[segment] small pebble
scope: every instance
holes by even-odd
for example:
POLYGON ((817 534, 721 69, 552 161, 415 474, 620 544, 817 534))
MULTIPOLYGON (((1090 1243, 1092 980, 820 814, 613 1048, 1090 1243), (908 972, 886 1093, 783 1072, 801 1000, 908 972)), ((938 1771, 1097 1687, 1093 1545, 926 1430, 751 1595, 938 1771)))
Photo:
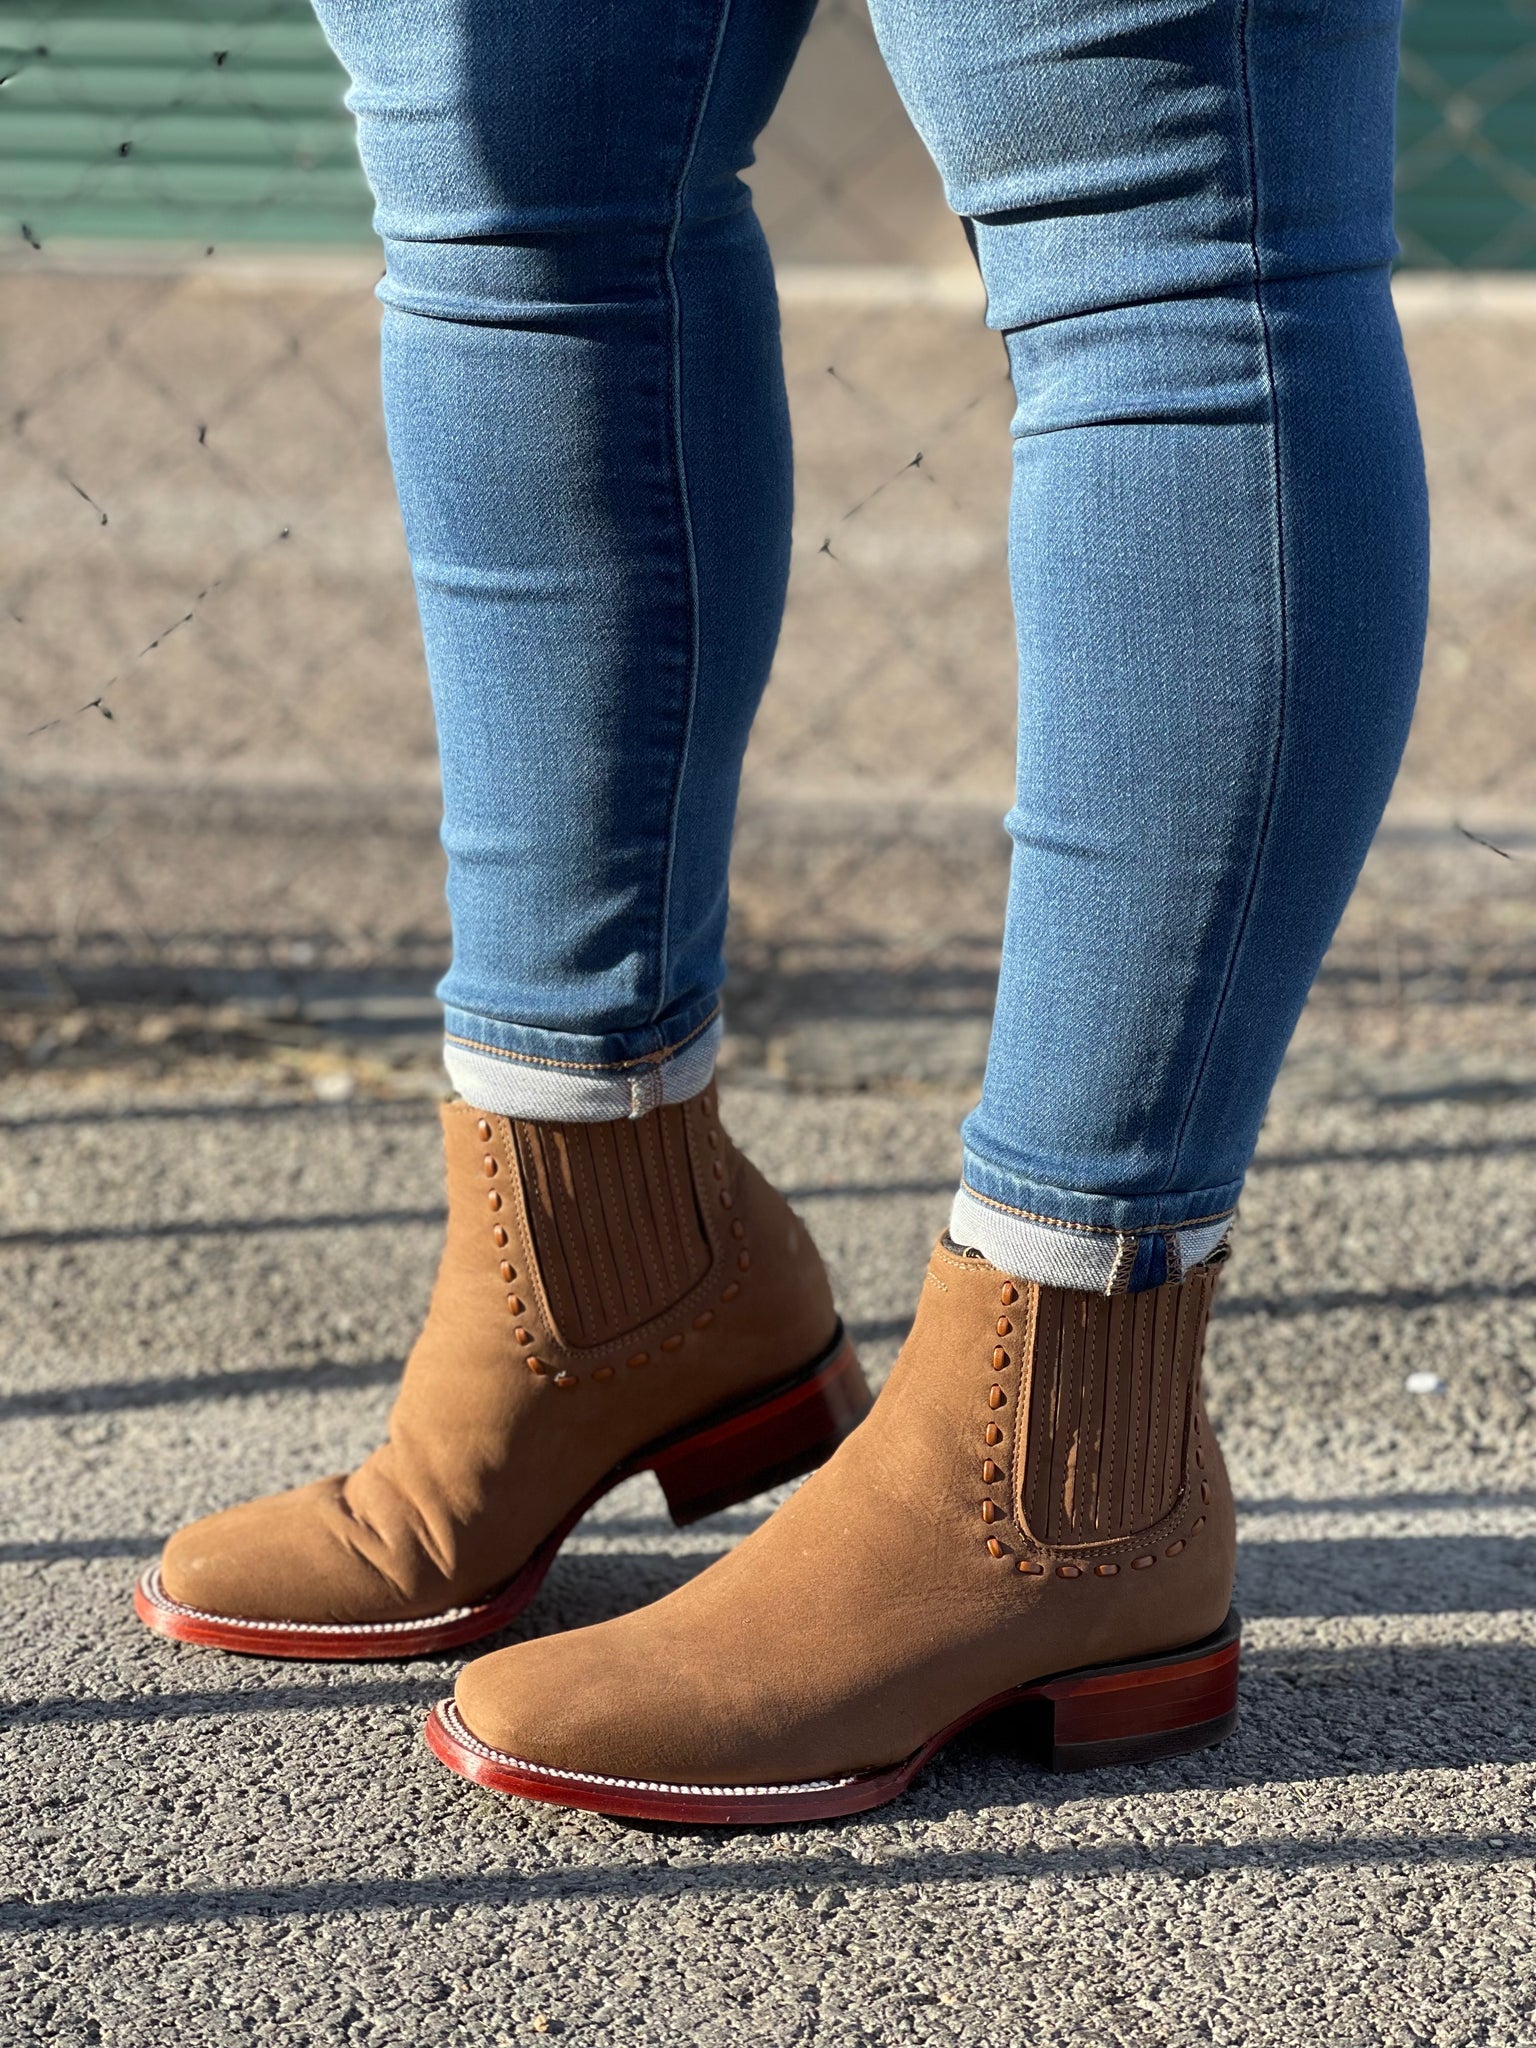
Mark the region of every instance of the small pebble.
POLYGON ((1431 1395, 1443 1393, 1446 1389, 1446 1381, 1438 1374, 1428 1371, 1415 1371, 1407 1375, 1403 1386, 1408 1393, 1420 1395, 1431 1395))

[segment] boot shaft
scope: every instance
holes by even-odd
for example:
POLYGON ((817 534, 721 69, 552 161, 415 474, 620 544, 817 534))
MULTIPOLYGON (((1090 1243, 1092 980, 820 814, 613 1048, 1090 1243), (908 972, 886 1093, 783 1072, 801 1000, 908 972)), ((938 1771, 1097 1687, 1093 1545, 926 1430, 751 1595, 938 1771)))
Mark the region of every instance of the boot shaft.
POLYGON ((706 1357, 725 1380, 772 1377, 820 1353, 837 1323, 829 1285, 817 1251, 797 1217, 723 1131, 714 1088, 634 1120, 594 1124, 516 1121, 454 1103, 443 1108, 449 1223, 432 1311, 407 1383, 430 1361, 435 1397, 467 1372, 500 1376, 509 1365, 569 1388, 706 1357), (724 1339, 731 1354, 729 1365, 714 1356, 724 1339))
POLYGON ((1235 1542, 1230 1492, 1202 1406, 1201 1369, 1207 1325, 1222 1260, 1209 1261, 1182 1278, 1134 1295, 1109 1296, 1056 1288, 1007 1275, 941 1241, 931 1261, 913 1332, 890 1378, 897 1408, 926 1411, 929 1420, 907 1433, 907 1457, 923 1464, 922 1484, 947 1496, 992 1560, 1007 1559, 1018 1574, 1112 1578, 1179 1557, 1195 1543, 1220 1552, 1228 1571, 1235 1542))

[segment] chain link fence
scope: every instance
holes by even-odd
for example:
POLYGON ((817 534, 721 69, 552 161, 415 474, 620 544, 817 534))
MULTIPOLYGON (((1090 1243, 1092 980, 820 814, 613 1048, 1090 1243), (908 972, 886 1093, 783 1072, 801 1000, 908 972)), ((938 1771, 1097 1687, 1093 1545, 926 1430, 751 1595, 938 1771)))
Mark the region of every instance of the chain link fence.
MULTIPOLYGON (((278 1078, 332 1092, 438 1086, 432 986, 446 956, 433 739, 410 587, 378 412, 373 251, 350 132, 306 15, 292 0, 0 7, 6 445, 0 1055, 18 1070, 278 1078)), ((859 0, 824 0, 753 180, 780 267, 799 482, 792 588, 777 670, 748 761, 735 874, 730 1059, 801 1086, 971 1082, 984 1050, 1007 865, 1000 819, 1011 795, 1013 652, 1004 559, 1010 392, 961 237, 882 68, 859 0)), ((1439 0, 1424 0, 1405 64, 1402 166, 1407 254, 1429 267, 1402 279, 1402 302, 1429 447, 1438 534, 1432 629, 1421 712, 1397 801, 1299 1036, 1294 1071, 1374 1084, 1406 1063, 1501 1086, 1528 1068, 1536 958, 1536 505, 1536 284, 1510 267, 1536 262, 1536 14, 1524 0, 1459 0, 1460 39, 1439 0)))

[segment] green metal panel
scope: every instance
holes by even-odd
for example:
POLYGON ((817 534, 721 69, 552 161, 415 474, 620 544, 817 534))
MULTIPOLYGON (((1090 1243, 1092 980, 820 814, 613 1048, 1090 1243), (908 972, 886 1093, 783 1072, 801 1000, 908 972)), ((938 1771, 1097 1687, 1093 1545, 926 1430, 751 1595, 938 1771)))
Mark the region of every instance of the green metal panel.
POLYGON ((1406 261, 1416 264, 1500 269, 1536 267, 1536 0, 1406 0, 1398 146, 1398 231, 1406 261))
POLYGON ((238 239, 275 243, 366 241, 370 207, 342 97, 345 81, 303 0, 67 0, 67 5, 18 7, 0 2, 0 71, 10 75, 0 95, 0 206, 15 232, 46 242, 56 236, 172 239, 203 245, 238 239))
MULTIPOLYGON (((361 242, 367 238, 369 207, 341 97, 344 81, 303 0, 81 0, 24 6, 0 2, 0 217, 40 241, 57 236, 174 239, 197 245, 239 239, 269 242, 361 242)), ((1406 261, 1417 266, 1536 267, 1536 0, 1406 0, 1399 150, 1399 231, 1406 261)))

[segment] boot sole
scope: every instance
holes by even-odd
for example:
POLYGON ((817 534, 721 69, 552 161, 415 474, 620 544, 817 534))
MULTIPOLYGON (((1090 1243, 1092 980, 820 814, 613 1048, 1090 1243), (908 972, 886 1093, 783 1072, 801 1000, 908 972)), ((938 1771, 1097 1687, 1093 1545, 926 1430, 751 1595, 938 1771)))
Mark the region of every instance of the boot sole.
POLYGON ((437 1705, 424 1728, 426 1743, 438 1759, 461 1776, 499 1793, 621 1818, 725 1826, 803 1822, 856 1814, 884 1804, 903 1793, 929 1761, 960 1733, 984 1719, 1008 1717, 999 1731, 1033 1762, 1055 1772, 1149 1761, 1196 1751, 1220 1742, 1236 1724, 1241 1617, 1232 1609, 1219 1630, 1194 1644, 1174 1652, 1042 1678, 988 1699, 950 1724, 900 1763, 835 1778, 774 1785, 687 1785, 555 1770, 492 1748, 471 1734, 450 1698, 437 1705))
POLYGON ((510 1580, 485 1600, 416 1619, 346 1624, 251 1619, 199 1610, 176 1602, 165 1592, 158 1563, 146 1570, 134 1589, 134 1612, 153 1632, 181 1642, 267 1658, 352 1661, 409 1658, 460 1647, 501 1630, 532 1601, 566 1537, 596 1501, 633 1474, 652 1470, 661 1484, 673 1524, 685 1526, 820 1466, 868 1411, 872 1400, 853 1346, 839 1324, 829 1349, 794 1375, 652 1442, 613 1468, 576 1504, 510 1580))

